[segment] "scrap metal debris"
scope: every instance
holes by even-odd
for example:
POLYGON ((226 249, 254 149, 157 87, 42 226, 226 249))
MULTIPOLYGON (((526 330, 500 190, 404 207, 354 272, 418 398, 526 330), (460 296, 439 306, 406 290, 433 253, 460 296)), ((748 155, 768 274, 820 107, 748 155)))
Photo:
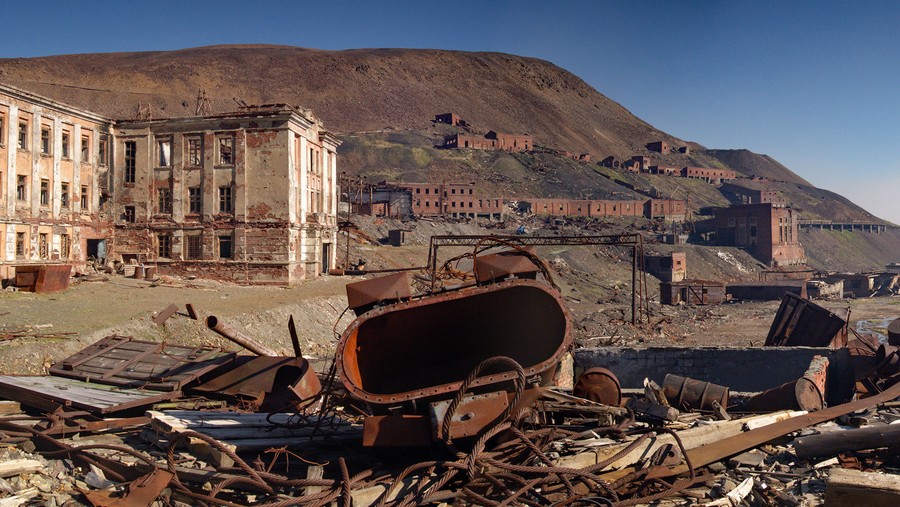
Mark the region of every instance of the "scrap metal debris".
POLYGON ((211 329, 250 352, 229 352, 216 347, 147 342, 111 335, 52 366, 46 377, 0 377, 0 420, 0 505, 60 505, 76 503, 101 506, 195 505, 220 506, 604 505, 658 504, 667 498, 674 505, 808 505, 851 497, 858 506, 897 497, 900 402, 900 351, 858 335, 845 350, 840 330, 847 321, 826 315, 827 325, 808 321, 818 309, 787 295, 766 345, 798 344, 843 349, 845 353, 824 349, 797 380, 756 393, 737 393, 703 379, 667 374, 661 385, 648 378, 640 390, 622 389, 614 363, 584 371, 569 391, 572 371, 560 372, 572 345, 572 318, 540 257, 508 238, 499 243, 476 241, 469 274, 460 261, 417 275, 430 289, 414 294, 405 273, 348 285, 349 308, 358 316, 340 335, 332 365, 317 373, 301 354, 299 333, 291 317, 288 328, 293 355, 283 355, 213 316, 202 319, 192 305, 185 306, 199 330, 211 329), (851 371, 852 392, 846 395, 838 367, 851 371))

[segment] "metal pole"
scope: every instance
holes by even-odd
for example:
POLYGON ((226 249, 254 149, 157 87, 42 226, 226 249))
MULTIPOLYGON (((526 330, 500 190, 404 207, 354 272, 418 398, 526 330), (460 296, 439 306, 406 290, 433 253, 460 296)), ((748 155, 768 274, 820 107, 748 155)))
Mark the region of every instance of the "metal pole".
POLYGON ((637 247, 633 245, 632 250, 632 303, 631 307, 632 321, 632 325, 636 324, 637 282, 637 247))

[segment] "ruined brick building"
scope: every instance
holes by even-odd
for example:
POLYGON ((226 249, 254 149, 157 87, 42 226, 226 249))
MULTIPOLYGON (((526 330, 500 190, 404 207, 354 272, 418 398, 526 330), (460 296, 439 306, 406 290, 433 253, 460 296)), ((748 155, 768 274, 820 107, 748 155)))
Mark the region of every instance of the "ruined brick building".
POLYGON ((502 219, 504 204, 503 199, 496 197, 483 197, 476 192, 475 185, 470 183, 401 183, 396 184, 411 191, 412 205, 412 212, 418 216, 444 216, 454 218, 475 218, 502 219))
POLYGON ((70 263, 80 268, 89 256, 156 263, 160 273, 181 273, 253 284, 290 284, 328 270, 335 260, 337 195, 336 149, 339 143, 311 114, 283 105, 248 107, 234 113, 209 116, 145 120, 112 120, 3 85, 0 89, 0 190, 0 277, 9 278, 16 264, 70 263))
POLYGON ((534 148, 532 135, 523 134, 513 134, 491 131, 483 136, 459 133, 448 136, 444 139, 443 148, 466 148, 486 150, 494 150, 523 152, 532 150, 534 148))
POLYGON ((730 245, 744 248, 762 262, 775 267, 806 264, 805 251, 799 240, 799 217, 794 209, 787 207, 776 206, 771 203, 737 205, 717 210, 711 225, 715 232, 716 242, 722 245, 730 245))

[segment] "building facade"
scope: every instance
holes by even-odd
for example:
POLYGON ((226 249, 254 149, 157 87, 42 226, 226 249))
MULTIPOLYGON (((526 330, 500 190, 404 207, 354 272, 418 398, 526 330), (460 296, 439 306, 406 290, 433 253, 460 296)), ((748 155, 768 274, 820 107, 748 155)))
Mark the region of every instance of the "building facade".
POLYGON ((483 136, 471 134, 464 134, 460 133, 445 137, 443 145, 444 148, 460 148, 509 151, 522 152, 533 150, 533 139, 531 135, 523 134, 513 134, 491 131, 483 136))
POLYGON ((774 267, 806 264, 805 251, 799 241, 799 219, 796 211, 788 207, 777 207, 770 203, 738 205, 717 210, 713 222, 717 244, 744 247, 760 261, 774 267))
POLYGON ((95 255, 105 247, 109 223, 101 213, 101 202, 105 202, 107 163, 112 122, 98 115, 82 110, 5 85, 0 85, 0 278, 6 279, 14 277, 14 265, 65 263, 84 266, 88 255, 95 255))
POLYGON ((340 142, 310 114, 285 105, 247 107, 236 113, 197 117, 144 120, 112 120, 10 87, 0 85, 0 278, 13 278, 17 264, 72 264, 77 272, 84 267, 89 257, 154 263, 162 274, 188 274, 249 284, 291 284, 327 271, 335 262, 337 195, 336 149, 340 142))
POLYGON ((502 219, 504 204, 502 199, 498 197, 485 198, 477 193, 473 183, 398 183, 397 185, 410 191, 411 195, 413 214, 417 216, 442 216, 454 218, 475 218, 502 219))

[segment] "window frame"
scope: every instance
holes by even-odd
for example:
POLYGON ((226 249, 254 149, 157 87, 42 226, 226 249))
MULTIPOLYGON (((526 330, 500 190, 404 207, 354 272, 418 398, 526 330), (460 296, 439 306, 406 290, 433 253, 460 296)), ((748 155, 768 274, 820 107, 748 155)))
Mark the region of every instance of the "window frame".
POLYGON ((234 214, 235 207, 233 185, 224 185, 218 187, 219 191, 219 201, 218 210, 220 214, 234 214))
POLYGON ((88 134, 82 134, 81 139, 81 158, 80 162, 84 164, 91 164, 91 136, 88 134))
POLYGON ((172 235, 164 233, 156 234, 157 238, 157 258, 171 259, 172 249, 172 235))
POLYGON ((44 207, 48 207, 50 204, 50 183, 49 179, 40 179, 39 202, 39 206, 44 207))
POLYGON ((60 182, 60 204, 61 208, 70 208, 71 204, 70 193, 70 186, 69 182, 60 182))
POLYGON ((29 120, 23 119, 20 118, 18 122, 17 145, 17 149, 25 151, 29 150, 29 145, 28 140, 30 132, 30 124, 29 120))
POLYGON ((137 148, 137 142, 133 140, 125 140, 123 143, 124 163, 123 180, 124 184, 132 184, 136 183, 137 148))
POLYGON ((203 135, 184 135, 186 155, 185 160, 185 167, 202 167, 204 158, 203 141, 203 135))
POLYGON ((61 159, 71 160, 71 134, 70 130, 63 129, 61 133, 61 159))
POLYGON ((232 233, 227 235, 217 235, 217 247, 218 255, 219 259, 235 259, 235 246, 234 237, 232 233), (223 239, 229 247, 228 251, 229 255, 226 256, 222 255, 223 251, 223 239))
POLYGON ((188 187, 188 215, 198 215, 202 214, 202 187, 198 186, 191 187, 188 187))
POLYGON ((124 221, 127 223, 136 223, 136 206, 132 205, 126 205, 123 209, 124 221))
POLYGON ((172 214, 172 192, 171 188, 165 187, 159 187, 157 190, 157 214, 172 214))
POLYGON ((26 175, 17 174, 16 185, 17 185, 16 190, 17 197, 16 198, 17 201, 28 201, 28 176, 26 175))
POLYGON ((171 136, 156 137, 156 157, 157 167, 162 168, 169 168, 173 166, 173 156, 172 148, 174 144, 171 136), (168 147, 168 153, 163 149, 166 144, 168 147))
POLYGON ((235 146, 236 142, 234 134, 218 134, 216 137, 216 166, 225 167, 234 167, 236 159, 235 154, 235 146), (223 141, 228 141, 230 145, 230 154, 227 159, 223 155, 223 141))
POLYGON ((53 155, 52 148, 53 150, 52 133, 52 127, 46 124, 41 124, 40 141, 40 155, 48 157, 53 155))
POLYGON ((202 259, 202 234, 191 234, 186 236, 186 242, 185 259, 190 260, 198 260, 202 259))

